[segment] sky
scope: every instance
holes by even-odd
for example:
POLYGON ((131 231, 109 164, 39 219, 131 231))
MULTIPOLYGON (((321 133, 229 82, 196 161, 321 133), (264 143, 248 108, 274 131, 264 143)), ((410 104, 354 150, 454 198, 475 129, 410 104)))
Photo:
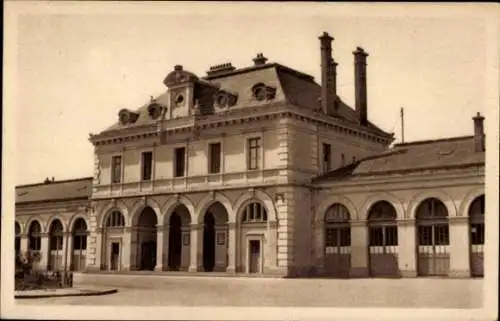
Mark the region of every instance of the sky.
POLYGON ((347 104, 354 106, 353 52, 358 45, 369 53, 367 71, 368 103, 368 118, 384 130, 395 133, 397 143, 401 140, 400 107, 405 109, 405 141, 432 139, 473 134, 472 118, 478 111, 486 116, 497 117, 490 112, 498 106, 498 94, 490 88, 498 84, 498 39, 492 36, 487 8, 476 7, 416 6, 395 7, 284 3, 210 4, 169 3, 127 4, 116 2, 89 4, 58 4, 25 6, 11 22, 7 43, 9 68, 15 76, 10 84, 13 104, 6 104, 12 115, 10 138, 14 140, 15 185, 41 182, 46 177, 53 177, 57 180, 93 176, 93 147, 88 140, 89 133, 96 133, 113 124, 121 108, 135 109, 167 89, 161 81, 178 64, 202 77, 211 65, 230 62, 237 67, 251 66, 257 53, 262 52, 268 59, 312 75, 320 83, 320 51, 318 38, 324 30, 334 37, 333 55, 338 65, 337 92, 347 104))

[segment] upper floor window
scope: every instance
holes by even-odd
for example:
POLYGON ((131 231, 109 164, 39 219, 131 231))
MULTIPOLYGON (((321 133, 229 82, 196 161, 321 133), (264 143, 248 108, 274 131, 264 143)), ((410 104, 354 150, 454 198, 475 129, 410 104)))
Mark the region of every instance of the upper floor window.
POLYGON ((323 143, 323 168, 325 172, 330 171, 331 167, 331 145, 326 143, 323 143))
POLYGON ((185 149, 186 148, 182 147, 180 148, 176 148, 174 152, 175 159, 174 162, 174 171, 175 177, 180 177, 185 176, 185 149))
POLYGON ((146 152, 142 152, 142 180, 147 181, 151 180, 152 174, 152 167, 153 153, 150 151, 146 152))
POLYGON ((250 170, 254 170, 259 169, 260 159, 260 147, 261 141, 260 137, 255 137, 257 138, 252 138, 248 139, 248 169, 250 170))
POLYGON ((356 158, 354 155, 352 158, 352 163, 355 163, 356 162, 356 158))
POLYGON ((112 183, 119 183, 121 182, 122 164, 122 157, 120 156, 113 156, 112 159, 112 173, 111 171, 112 177, 112 183))
POLYGON ((345 166, 345 155, 343 154, 341 154, 341 166, 345 166))
POLYGON ((220 173, 221 169, 221 144, 219 143, 213 143, 209 145, 209 173, 220 173))

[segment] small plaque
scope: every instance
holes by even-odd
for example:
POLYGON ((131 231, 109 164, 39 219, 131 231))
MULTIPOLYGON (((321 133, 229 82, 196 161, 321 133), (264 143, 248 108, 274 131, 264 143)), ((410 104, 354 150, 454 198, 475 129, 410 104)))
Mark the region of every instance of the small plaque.
POLYGON ((225 234, 224 232, 220 232, 218 233, 217 234, 217 245, 224 245, 225 243, 225 234))
POLYGON ((190 242, 190 235, 187 233, 183 235, 183 244, 184 246, 188 246, 190 242))

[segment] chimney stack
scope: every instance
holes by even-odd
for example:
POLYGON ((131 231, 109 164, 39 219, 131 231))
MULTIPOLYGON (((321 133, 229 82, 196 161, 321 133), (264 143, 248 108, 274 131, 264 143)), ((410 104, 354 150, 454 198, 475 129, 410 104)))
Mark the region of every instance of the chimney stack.
POLYGON ((357 47, 357 49, 353 53, 355 60, 354 65, 355 63, 355 108, 358 114, 360 124, 365 125, 367 124, 367 100, 366 69, 366 57, 369 55, 361 47, 357 47))
POLYGON ((256 57, 253 59, 255 67, 256 66, 265 65, 268 59, 261 53, 258 53, 256 57))
POLYGON ((474 151, 477 152, 484 152, 485 150, 485 144, 484 123, 484 118, 478 111, 477 114, 474 118, 473 116, 474 126, 474 151))
POLYGON ((325 31, 322 36, 319 37, 320 42, 321 60, 321 99, 322 109, 325 114, 331 115, 335 115, 336 111, 335 105, 336 95, 336 64, 332 57, 332 48, 331 44, 334 39, 325 31))

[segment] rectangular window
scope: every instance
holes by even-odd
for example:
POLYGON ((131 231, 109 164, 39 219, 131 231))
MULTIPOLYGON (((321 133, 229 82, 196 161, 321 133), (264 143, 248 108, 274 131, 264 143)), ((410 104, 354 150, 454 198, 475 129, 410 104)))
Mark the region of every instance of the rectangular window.
POLYGON ((150 151, 146 152, 142 152, 142 180, 147 181, 151 180, 152 174, 152 167, 153 153, 150 151))
POLYGON ((112 183, 119 183, 121 182, 122 164, 122 157, 120 156, 113 156, 112 159, 112 183))
POLYGON ((477 245, 484 244, 485 232, 484 228, 484 224, 471 224, 471 244, 473 245, 477 245))
POLYGON ((182 147, 180 148, 176 148, 175 151, 175 177, 180 177, 185 176, 185 149, 186 148, 182 147))
POLYGON ((325 172, 330 171, 331 167, 331 145, 329 144, 323 143, 323 168, 325 172))
POLYGON ((250 170, 254 170, 259 169, 260 159, 260 140, 262 140, 258 137, 256 138, 252 138, 248 139, 248 169, 250 170))
POLYGON ((389 226, 385 227, 385 245, 388 246, 397 246, 398 244, 398 233, 397 226, 389 226))
POLYGON ((212 173, 220 173, 221 169, 221 144, 219 143, 213 143, 209 145, 209 172, 212 173))
POLYGON ((384 242, 383 228, 381 227, 371 227, 369 231, 370 231, 369 238, 369 245, 372 246, 383 246, 384 244, 383 240, 384 242))

